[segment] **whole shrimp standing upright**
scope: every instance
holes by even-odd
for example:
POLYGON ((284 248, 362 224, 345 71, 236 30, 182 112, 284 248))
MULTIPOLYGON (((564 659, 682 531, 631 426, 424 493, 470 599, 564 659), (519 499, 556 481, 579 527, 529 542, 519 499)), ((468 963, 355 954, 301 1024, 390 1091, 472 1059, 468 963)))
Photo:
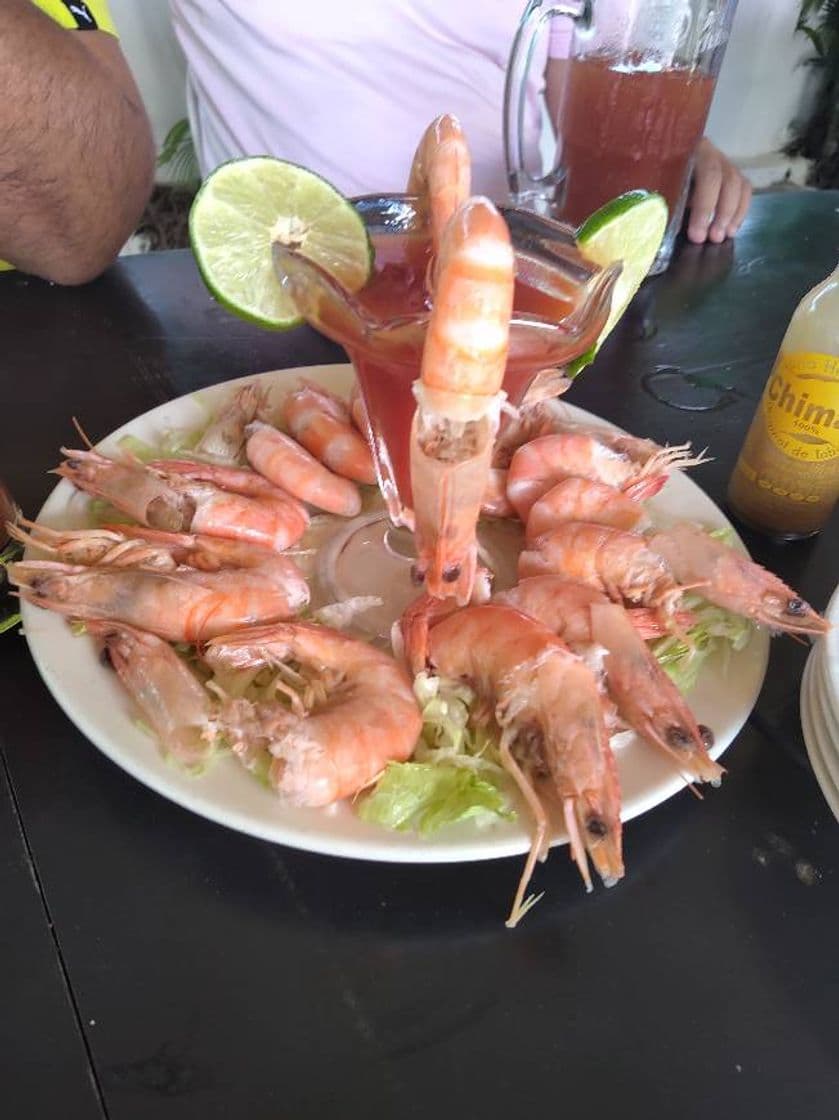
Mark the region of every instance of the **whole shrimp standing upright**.
POLYGON ((438 254, 444 229, 453 214, 470 197, 471 181, 471 160, 465 137, 458 119, 450 114, 443 114, 433 120, 421 138, 413 160, 407 187, 408 194, 418 196, 420 208, 425 211, 430 227, 434 258, 438 254))
POLYGON ((420 381, 414 387, 418 407, 412 424, 410 457, 418 558, 416 569, 430 594, 440 597, 454 596, 463 605, 470 599, 476 568, 477 553, 476 526, 489 475, 490 462, 503 396, 500 391, 506 362, 515 271, 514 256, 506 224, 491 202, 480 197, 466 201, 452 218, 443 235, 436 270, 434 301, 423 353, 420 381))

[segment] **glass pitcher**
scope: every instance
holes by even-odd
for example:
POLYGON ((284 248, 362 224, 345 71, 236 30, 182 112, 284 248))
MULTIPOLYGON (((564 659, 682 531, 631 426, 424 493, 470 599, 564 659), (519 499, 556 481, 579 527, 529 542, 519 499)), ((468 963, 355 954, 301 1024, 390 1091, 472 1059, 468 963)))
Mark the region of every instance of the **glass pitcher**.
POLYGON ((736 6, 736 0, 587 0, 577 3, 551 3, 546 0, 528 0, 517 32, 508 64, 504 113, 506 162, 512 202, 577 225, 593 211, 624 191, 641 188, 657 191, 666 199, 670 216, 665 238, 650 273, 661 272, 667 267, 686 204, 696 147, 703 133, 736 6), (539 34, 550 34, 548 70, 549 103, 555 111, 556 156, 547 174, 524 167, 522 130, 526 79, 539 34))

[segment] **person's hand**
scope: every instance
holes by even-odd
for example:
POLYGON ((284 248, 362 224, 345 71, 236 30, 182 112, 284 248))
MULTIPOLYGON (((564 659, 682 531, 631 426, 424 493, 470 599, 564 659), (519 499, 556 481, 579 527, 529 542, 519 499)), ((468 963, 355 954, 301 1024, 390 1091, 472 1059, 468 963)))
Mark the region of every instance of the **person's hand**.
POLYGON ((748 210, 752 193, 751 185, 738 169, 707 138, 703 138, 698 145, 694 169, 693 182, 689 203, 690 216, 687 232, 688 240, 700 245, 707 240, 718 243, 736 234, 748 210))

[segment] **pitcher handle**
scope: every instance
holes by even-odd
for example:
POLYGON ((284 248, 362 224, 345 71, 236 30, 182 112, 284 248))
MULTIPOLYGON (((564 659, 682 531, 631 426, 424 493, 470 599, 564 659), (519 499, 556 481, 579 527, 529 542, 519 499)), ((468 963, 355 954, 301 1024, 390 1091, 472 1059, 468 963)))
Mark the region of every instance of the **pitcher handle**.
POLYGON ((515 203, 542 202, 543 207, 549 207, 549 201, 544 189, 555 185, 560 176, 557 168, 540 178, 533 178, 524 167, 524 119, 527 75, 531 65, 538 33, 546 21, 557 15, 563 15, 582 22, 585 27, 591 26, 592 0, 544 5, 544 0, 528 0, 527 4, 513 41, 506 74, 504 98, 504 145, 508 184, 511 196, 515 203))

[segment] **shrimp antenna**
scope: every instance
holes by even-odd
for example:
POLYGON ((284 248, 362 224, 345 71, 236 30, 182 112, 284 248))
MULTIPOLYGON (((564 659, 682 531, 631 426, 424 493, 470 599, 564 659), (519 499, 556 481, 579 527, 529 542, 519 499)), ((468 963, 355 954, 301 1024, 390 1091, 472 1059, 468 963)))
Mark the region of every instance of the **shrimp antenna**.
POLYGON ((547 852, 547 816, 535 790, 521 769, 511 753, 511 736, 509 728, 501 733, 500 752, 503 766, 512 777, 525 799, 533 815, 535 827, 528 856, 521 876, 510 912, 505 924, 507 928, 513 929, 533 906, 541 899, 543 895, 524 897, 538 859, 545 859, 547 852))
POLYGON ((72 418, 72 422, 77 432, 86 446, 88 450, 94 450, 94 445, 82 427, 80 422, 77 417, 73 416, 72 418))
POLYGON ((563 802, 564 818, 569 835, 571 854, 583 879, 587 893, 591 893, 593 888, 585 849, 580 834, 575 812, 574 797, 566 797, 563 802))

